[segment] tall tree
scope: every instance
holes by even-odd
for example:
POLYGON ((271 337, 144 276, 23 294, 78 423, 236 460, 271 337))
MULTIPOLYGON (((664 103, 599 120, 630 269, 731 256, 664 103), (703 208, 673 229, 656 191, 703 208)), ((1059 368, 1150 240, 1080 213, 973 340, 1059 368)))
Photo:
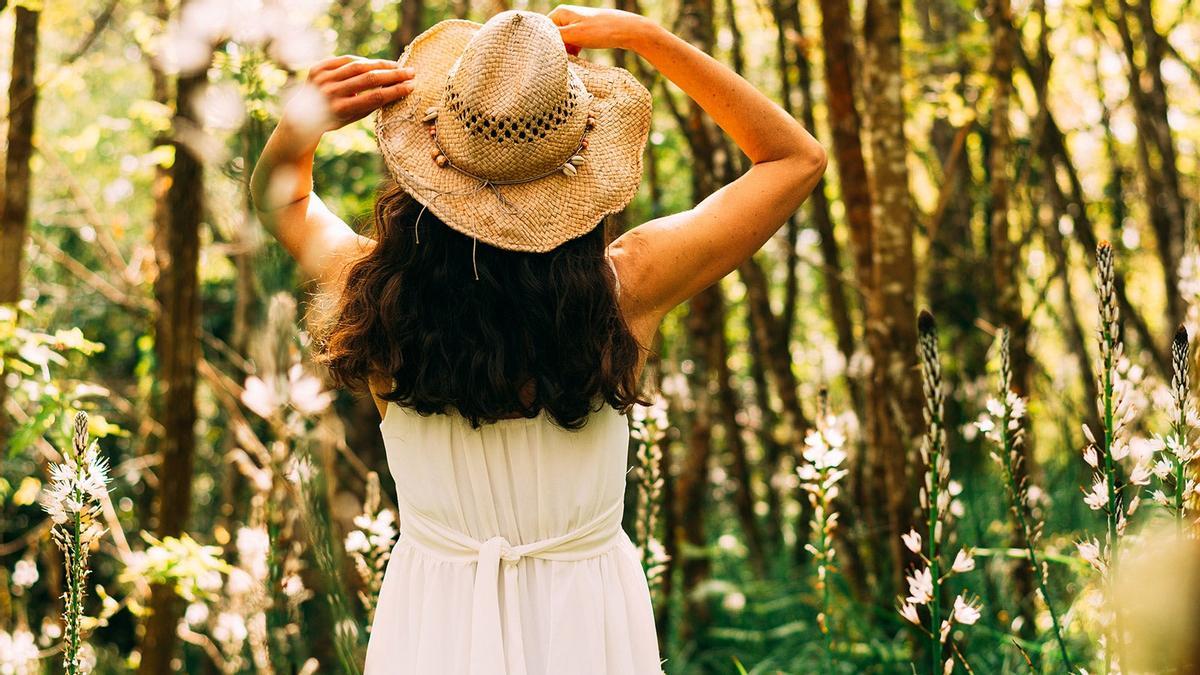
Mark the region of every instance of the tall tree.
POLYGON ((874 404, 882 407, 871 415, 877 420, 870 437, 880 450, 888 483, 888 513, 895 560, 899 561, 904 554, 898 538, 910 518, 913 491, 906 476, 908 450, 915 435, 920 433, 924 422, 921 416, 922 396, 917 375, 917 347, 915 296, 915 261, 913 251, 915 212, 909 188, 908 152, 902 69, 901 0, 867 0, 863 26, 865 53, 863 65, 865 90, 872 94, 863 98, 872 155, 870 179, 874 225, 872 293, 878 312, 867 325, 868 339, 878 342, 873 355, 872 378, 883 383, 886 395, 874 404))
MULTIPOLYGON (((155 351, 158 371, 156 381, 159 386, 157 412, 163 433, 157 447, 161 458, 159 487, 155 500, 155 532, 159 537, 177 536, 184 531, 191 511, 195 442, 197 362, 200 358, 199 232, 204 211, 203 163, 184 139, 198 128, 194 99, 207 80, 207 68, 179 75, 176 82, 173 140, 175 155, 157 226, 166 228, 155 235, 158 275, 154 284, 159 310, 155 323, 155 351)), ((171 672, 176 640, 176 627, 183 608, 171 585, 152 586, 149 616, 145 624, 139 672, 154 674, 171 672)))
POLYGON ((989 0, 989 15, 993 55, 989 71, 993 87, 989 150, 990 198, 990 237, 992 260, 992 276, 995 292, 996 314, 999 323, 1010 327, 1013 371, 1013 386, 1017 394, 1028 398, 1030 392, 1030 371, 1027 347, 1027 323, 1022 313, 1020 289, 1016 260, 1019 253, 1010 235, 1010 162, 1011 136, 1010 107, 1015 35, 1012 28, 1012 11, 1009 0, 989 0))
MULTIPOLYGON (((989 228, 992 260, 992 275, 997 323, 1010 329, 1011 386, 1015 393, 1028 399, 1031 394, 1031 357, 1028 350, 1029 324, 1023 312, 1017 261, 1020 253, 1010 234, 1010 175, 1012 140, 1010 113, 1016 35, 1013 26, 1012 8, 1009 0, 990 0, 987 10, 991 34, 992 56, 989 73, 993 88, 989 146, 990 208, 989 228)), ((1034 620, 1036 612, 1033 597, 1034 582, 1027 565, 1017 565, 1013 570, 1013 582, 1020 600, 1020 609, 1025 619, 1022 623, 1022 636, 1030 640, 1036 635, 1034 620)), ((1023 478, 1033 470, 1032 439, 1027 439, 1020 447, 1025 459, 1018 467, 1023 478)), ((1014 526, 1012 535, 1016 547, 1026 546, 1021 529, 1014 526)))
MULTIPOLYGON (((716 283, 689 300, 685 325, 694 366, 692 371, 695 408, 687 437, 685 458, 680 469, 677 485, 676 522, 679 529, 680 550, 704 551, 707 546, 706 520, 702 516, 709 492, 709 465, 713 452, 713 424, 718 415, 717 402, 710 393, 710 385, 717 369, 714 362, 725 353, 715 342, 724 339, 724 317, 721 284, 716 283)), ((692 160, 692 201, 697 202, 716 190, 716 132, 711 121, 697 103, 689 99, 683 127, 692 160)), ((712 0, 681 0, 678 34, 700 49, 711 53, 715 44, 712 0)), ((707 600, 689 592, 684 613, 688 620, 680 624, 680 633, 686 640, 702 632, 711 617, 707 600)), ((710 575, 710 564, 706 555, 685 556, 682 566, 684 588, 693 589, 710 575)))
POLYGON ((396 29, 392 32, 392 50, 397 58, 401 55, 407 45, 418 35, 422 32, 424 25, 424 0, 404 0, 397 4, 398 20, 396 29))
MULTIPOLYGON (((23 257, 28 228, 31 181, 30 159, 32 155, 37 93, 35 80, 40 12, 19 4, 15 9, 15 22, 10 79, 8 93, 9 108, 3 178, 3 194, 0 198, 0 260, 6 261, 0 268, 0 303, 16 303, 21 297, 23 257)), ((6 446, 9 433, 9 416, 3 412, 8 390, 0 377, 0 447, 6 446)))
POLYGON ((15 21, 10 81, 8 91, 9 110, 4 167, 4 192, 0 202, 0 258, 8 262, 0 270, 0 303, 14 303, 20 299, 24 246, 27 238, 31 185, 30 159, 33 153, 33 138, 36 107, 38 96, 35 80, 40 12, 19 4, 15 9, 15 21))
MULTIPOLYGON (((840 0, 820 0, 824 72, 839 188, 845 208, 845 221, 849 229, 856 281, 863 294, 865 323, 870 324, 879 311, 878 295, 870 292, 874 285, 874 226, 872 218, 872 201, 862 143, 862 119, 855 101, 857 62, 849 4, 840 0)), ((872 374, 865 381, 867 441, 862 461, 856 463, 850 486, 856 502, 861 505, 862 531, 874 533, 886 531, 886 490, 879 489, 888 483, 882 470, 881 447, 874 442, 877 426, 887 423, 880 419, 881 410, 886 413, 886 385, 872 374)), ((885 553, 891 544, 878 544, 879 537, 868 536, 857 542, 864 553, 871 571, 878 575, 888 567, 885 553)), ((873 360, 882 346, 876 334, 866 331, 866 346, 873 360)))

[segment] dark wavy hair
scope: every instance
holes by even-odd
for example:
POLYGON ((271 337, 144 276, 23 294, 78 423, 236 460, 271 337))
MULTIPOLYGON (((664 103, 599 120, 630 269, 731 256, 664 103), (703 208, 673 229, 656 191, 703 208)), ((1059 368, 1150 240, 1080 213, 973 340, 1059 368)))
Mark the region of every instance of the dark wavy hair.
POLYGON ((641 348, 618 309, 614 276, 604 256, 607 243, 606 220, 586 234, 545 253, 516 252, 493 247, 450 228, 390 180, 381 186, 374 210, 372 250, 350 264, 343 289, 315 341, 316 360, 327 367, 334 385, 354 391, 368 390, 372 376, 390 377, 395 388, 379 397, 428 415, 456 409, 474 428, 517 412, 532 419, 544 409, 564 429, 581 429, 599 397, 624 414, 635 403, 644 404, 635 372, 641 348), (532 380, 533 401, 526 407, 519 393, 532 380))

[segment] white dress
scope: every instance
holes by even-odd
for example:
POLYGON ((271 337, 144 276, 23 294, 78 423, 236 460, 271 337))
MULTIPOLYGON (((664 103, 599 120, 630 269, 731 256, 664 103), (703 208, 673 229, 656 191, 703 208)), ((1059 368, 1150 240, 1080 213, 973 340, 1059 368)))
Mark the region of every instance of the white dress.
POLYGON ((413 410, 389 402, 380 428, 397 491, 401 534, 387 566, 374 619, 365 663, 365 675, 400 673, 484 675, 658 675, 661 670, 649 589, 636 549, 621 527, 629 435, 627 418, 605 403, 578 432, 555 426, 545 411, 535 418, 504 419, 476 430, 457 412, 423 417, 413 410))

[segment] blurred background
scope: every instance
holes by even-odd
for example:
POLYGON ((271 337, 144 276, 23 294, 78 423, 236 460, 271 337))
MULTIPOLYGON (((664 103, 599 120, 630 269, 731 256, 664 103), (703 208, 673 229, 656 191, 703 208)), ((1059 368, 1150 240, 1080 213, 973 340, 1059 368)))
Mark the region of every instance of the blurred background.
MULTIPOLYGON (((647 14, 739 72, 799 119, 829 148, 830 166, 816 193, 752 261, 667 316, 646 375, 657 405, 634 412, 626 522, 651 578, 666 673, 1120 672, 1194 672, 1194 601, 1122 609, 1126 600, 1194 597, 1195 418, 1191 340, 1200 324, 1200 261, 1195 213, 1200 96, 1200 7, 1190 0, 615 0, 617 8, 647 14), (1161 556, 1118 568, 1120 551, 1148 550, 1150 524, 1164 524, 1161 556)), ((550 3, 497 0, 0 0, 0 130, 4 131, 0 266, 0 672, 358 672, 382 569, 399 527, 373 402, 323 389, 321 373, 308 365, 304 317, 314 299, 294 264, 255 219, 245 186, 282 103, 312 61, 339 52, 394 59, 414 36, 444 17, 483 19, 509 7, 548 12, 550 3)), ((630 52, 584 54, 630 68, 654 95, 656 107, 640 195, 614 223, 614 232, 689 206, 745 170, 748 162, 693 103, 630 52)), ((317 153, 316 192, 356 229, 365 226, 382 173, 369 119, 328 135, 317 153)))

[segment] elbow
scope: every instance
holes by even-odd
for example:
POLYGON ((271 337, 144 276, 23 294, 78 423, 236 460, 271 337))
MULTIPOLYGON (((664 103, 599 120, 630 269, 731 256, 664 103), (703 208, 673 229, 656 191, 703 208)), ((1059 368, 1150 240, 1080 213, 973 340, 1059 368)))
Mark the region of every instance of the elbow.
POLYGON ((801 151, 800 156, 800 160, 806 171, 815 179, 819 179, 824 173, 828 164, 828 153, 821 143, 807 134, 808 138, 801 151))
POLYGON ((828 161, 828 155, 825 149, 817 140, 807 133, 803 133, 802 137, 797 140, 796 147, 789 155, 789 162, 793 168, 791 174, 798 185, 805 189, 811 189, 822 177, 827 167, 828 161))

